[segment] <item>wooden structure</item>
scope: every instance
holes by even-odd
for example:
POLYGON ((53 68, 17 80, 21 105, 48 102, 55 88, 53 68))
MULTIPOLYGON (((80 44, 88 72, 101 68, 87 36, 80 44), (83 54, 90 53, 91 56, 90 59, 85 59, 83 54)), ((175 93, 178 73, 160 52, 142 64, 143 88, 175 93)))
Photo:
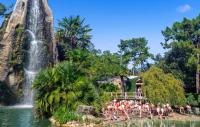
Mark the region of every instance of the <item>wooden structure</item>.
POLYGON ((139 78, 136 82, 136 88, 135 92, 107 92, 105 93, 113 99, 120 100, 148 100, 142 95, 142 91, 141 88, 143 84, 143 82, 141 78, 139 78))
POLYGON ((126 93, 118 92, 106 92, 106 95, 111 97, 112 99, 119 100, 146 100, 146 98, 144 97, 137 98, 135 95, 136 95, 136 92, 124 92, 126 93))
POLYGON ((142 79, 140 77, 136 82, 136 90, 142 87, 143 83, 142 79))

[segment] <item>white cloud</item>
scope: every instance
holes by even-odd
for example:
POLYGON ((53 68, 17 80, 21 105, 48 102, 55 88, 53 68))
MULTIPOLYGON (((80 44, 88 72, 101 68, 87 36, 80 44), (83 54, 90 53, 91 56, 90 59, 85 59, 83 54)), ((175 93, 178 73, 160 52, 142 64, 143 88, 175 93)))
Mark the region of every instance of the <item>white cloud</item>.
POLYGON ((182 5, 177 8, 177 11, 181 13, 184 13, 189 11, 193 8, 188 4, 184 4, 186 5, 182 5))

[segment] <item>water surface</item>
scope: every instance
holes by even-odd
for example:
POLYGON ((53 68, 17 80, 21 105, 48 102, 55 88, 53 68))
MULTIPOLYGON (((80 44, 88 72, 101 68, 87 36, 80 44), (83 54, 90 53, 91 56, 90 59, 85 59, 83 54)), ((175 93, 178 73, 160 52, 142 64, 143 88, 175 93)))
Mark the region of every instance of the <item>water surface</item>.
MULTIPOLYGON (((49 121, 47 120, 49 119, 37 119, 34 115, 32 107, 28 106, 13 106, 11 107, 0 107, 0 127, 54 127, 52 126, 51 126, 49 121)), ((136 120, 132 120, 128 122, 123 122, 117 123, 111 126, 111 125, 107 127, 200 127, 200 121, 179 121, 161 120, 145 120, 138 119, 136 120)))
POLYGON ((34 116, 33 109, 31 107, 19 106, 15 106, 11 107, 0 107, 0 127, 52 127, 49 122, 48 119, 38 119, 35 117, 34 116))
POLYGON ((132 120, 128 122, 117 123, 111 126, 111 125, 107 127, 200 127, 200 121, 180 121, 164 120, 146 120, 148 119, 143 120, 139 119, 141 120, 137 119, 139 120, 132 120))

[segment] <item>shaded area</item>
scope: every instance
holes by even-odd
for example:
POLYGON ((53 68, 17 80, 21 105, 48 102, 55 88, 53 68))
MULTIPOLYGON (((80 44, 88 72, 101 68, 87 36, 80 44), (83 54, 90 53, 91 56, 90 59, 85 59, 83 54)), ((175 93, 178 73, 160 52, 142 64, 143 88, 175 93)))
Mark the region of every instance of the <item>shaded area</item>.
POLYGON ((52 127, 47 119, 38 119, 34 117, 33 112, 31 108, 19 107, 15 106, 17 107, 0 107, 0 127, 52 127))
POLYGON ((1 105, 6 105, 12 103, 10 102, 14 102, 15 99, 14 95, 15 96, 14 94, 10 89, 5 83, 0 81, 0 105, 3 104, 1 105))

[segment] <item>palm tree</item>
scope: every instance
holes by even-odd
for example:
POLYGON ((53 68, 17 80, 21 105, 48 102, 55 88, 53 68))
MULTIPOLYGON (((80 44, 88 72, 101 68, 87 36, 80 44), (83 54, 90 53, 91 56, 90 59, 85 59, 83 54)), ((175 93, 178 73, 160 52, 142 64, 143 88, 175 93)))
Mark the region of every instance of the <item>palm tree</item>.
POLYGON ((75 110, 77 106, 82 104, 87 105, 99 105, 99 96, 94 86, 84 75, 76 64, 72 64, 71 62, 64 62, 59 64, 58 64, 53 68, 47 69, 40 72, 37 76, 33 84, 33 88, 37 90, 36 97, 36 106, 38 110, 41 115, 46 114, 50 115, 60 107, 63 106, 71 110, 75 110))
POLYGON ((92 46, 91 39, 91 35, 88 33, 92 31, 92 30, 89 25, 85 25, 85 19, 81 19, 80 16, 72 17, 72 16, 68 18, 64 17, 61 21, 59 21, 58 25, 59 27, 57 28, 56 37, 59 44, 64 50, 65 54, 70 50, 77 49, 88 49, 92 46))

